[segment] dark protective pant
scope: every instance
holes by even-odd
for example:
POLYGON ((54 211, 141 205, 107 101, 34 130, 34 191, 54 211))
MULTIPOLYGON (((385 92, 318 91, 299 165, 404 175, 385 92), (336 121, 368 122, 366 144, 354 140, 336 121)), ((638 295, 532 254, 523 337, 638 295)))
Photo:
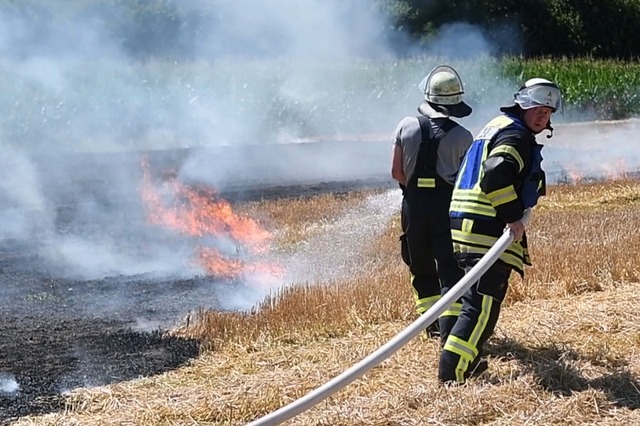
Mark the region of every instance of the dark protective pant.
MULTIPOLYGON (((443 382, 451 382, 464 383, 482 357, 484 345, 494 331, 499 315, 502 302, 506 294, 511 269, 500 263, 496 263, 460 298, 459 316, 441 316, 440 321, 440 330, 443 343, 439 366, 439 380, 443 382)), ((464 267, 470 269, 470 264, 464 267)))
POLYGON ((402 205, 401 222, 403 233, 401 240, 402 258, 409 267, 411 273, 416 305, 416 312, 420 315, 427 311, 440 297, 442 288, 449 288, 456 284, 464 275, 464 270, 460 268, 453 254, 450 226, 449 211, 451 192, 447 190, 433 190, 426 194, 405 194, 402 205))

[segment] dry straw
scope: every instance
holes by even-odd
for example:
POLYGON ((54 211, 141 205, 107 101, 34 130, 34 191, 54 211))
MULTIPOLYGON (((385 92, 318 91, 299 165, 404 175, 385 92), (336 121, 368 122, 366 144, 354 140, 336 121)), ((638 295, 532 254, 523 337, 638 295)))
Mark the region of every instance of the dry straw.
MULTIPOLYGON (((632 179, 570 186, 554 186, 536 209, 529 230, 534 265, 522 280, 514 277, 498 328, 488 347, 490 370, 462 387, 444 388, 436 381, 438 342, 416 338, 383 364, 307 412, 286 423, 292 425, 587 425, 640 425, 640 334, 638 326, 640 268, 638 264, 640 245, 640 183, 632 179)), ((325 283, 308 283, 272 294, 256 309, 247 313, 200 312, 172 332, 177 335, 202 339, 203 353, 189 365, 162 375, 99 388, 74 390, 69 396, 67 412, 20 419, 15 425, 241 425, 282 407, 326 382, 388 341, 413 319, 409 278, 398 254, 399 219, 395 216, 388 224, 380 223, 382 233, 375 241, 355 246, 368 261, 364 264, 353 263, 351 275, 325 283)), ((325 196, 301 200, 252 203, 237 207, 261 216, 262 223, 281 230, 280 250, 293 250, 318 231, 317 223, 331 220, 363 201, 370 192, 337 197, 325 196)))

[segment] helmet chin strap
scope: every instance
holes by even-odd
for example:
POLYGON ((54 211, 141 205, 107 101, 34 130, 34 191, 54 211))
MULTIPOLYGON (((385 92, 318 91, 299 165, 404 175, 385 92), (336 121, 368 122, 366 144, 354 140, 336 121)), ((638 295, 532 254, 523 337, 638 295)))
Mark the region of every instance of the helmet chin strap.
POLYGON ((551 121, 550 119, 546 128, 546 129, 550 131, 550 133, 546 135, 547 140, 548 139, 551 139, 553 136, 554 129, 551 125, 551 121))

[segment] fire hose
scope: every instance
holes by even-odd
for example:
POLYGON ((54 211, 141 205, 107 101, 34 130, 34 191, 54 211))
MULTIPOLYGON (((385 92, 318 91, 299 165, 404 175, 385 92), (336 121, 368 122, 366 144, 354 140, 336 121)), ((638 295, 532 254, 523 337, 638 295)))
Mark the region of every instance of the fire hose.
MULTIPOLYGON (((308 394, 289 404, 271 413, 246 425, 248 426, 266 426, 277 425, 305 411, 325 399, 363 375, 389 357, 430 325, 471 287, 497 260, 513 241, 514 237, 508 227, 503 234, 489 250, 468 273, 428 310, 402 331, 385 344, 353 366, 308 394)), ((526 209, 522 220, 525 224, 529 220, 530 209, 526 209)))

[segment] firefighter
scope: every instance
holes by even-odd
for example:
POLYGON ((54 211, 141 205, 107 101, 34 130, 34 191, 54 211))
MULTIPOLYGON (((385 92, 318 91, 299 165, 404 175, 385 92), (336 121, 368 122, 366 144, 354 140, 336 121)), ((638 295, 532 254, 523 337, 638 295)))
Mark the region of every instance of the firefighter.
MULTIPOLYGON (((454 285, 465 274, 453 257, 451 237, 449 227, 449 208, 454 182, 464 155, 473 140, 472 134, 450 117, 462 118, 471 114, 472 108, 463 101, 463 85, 458 73, 449 65, 440 65, 433 69, 418 86, 424 94, 424 100, 418 108, 419 116, 403 118, 398 125, 393 136, 392 177, 398 182, 403 193, 401 212, 402 234, 400 238, 402 259, 408 266, 411 276, 416 312, 420 316, 439 300, 442 291, 454 285)), ((426 330, 429 337, 437 337, 440 333, 437 321, 426 330)))
POLYGON ((499 108, 502 113, 493 119, 480 131, 466 155, 455 185, 450 209, 452 242, 455 255, 462 267, 468 272, 509 227, 515 239, 494 265, 461 297, 462 307, 457 319, 440 325, 448 336, 442 350, 439 365, 439 380, 446 383, 464 383, 466 379, 487 369, 487 362, 482 357, 483 345, 493 333, 508 286, 508 280, 512 270, 524 275, 524 265, 531 265, 527 245, 523 215, 526 209, 532 208, 545 191, 545 176, 541 166, 541 145, 536 142, 536 135, 545 130, 549 130, 548 138, 552 137, 551 115, 559 109, 561 104, 561 91, 555 83, 543 78, 534 78, 527 81, 514 96, 513 104, 499 108))

